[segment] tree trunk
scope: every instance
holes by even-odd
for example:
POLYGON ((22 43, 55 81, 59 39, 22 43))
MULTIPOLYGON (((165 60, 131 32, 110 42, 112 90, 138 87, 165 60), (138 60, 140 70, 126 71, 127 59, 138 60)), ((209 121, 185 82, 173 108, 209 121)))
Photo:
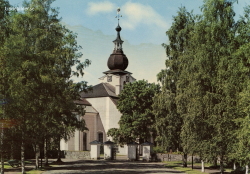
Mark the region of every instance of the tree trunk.
POLYGON ((47 146, 48 146, 47 142, 47 138, 45 138, 44 150, 44 154, 45 162, 44 166, 49 166, 48 163, 48 159, 47 146))
POLYGON ((184 153, 183 158, 183 167, 187 167, 187 153, 184 153))
POLYGON ((213 161, 213 166, 216 167, 217 167, 217 158, 215 157, 213 161))
POLYGON ((233 166, 233 170, 236 170, 236 162, 234 162, 233 166))
POLYGON ((201 168, 201 172, 205 172, 204 164, 204 160, 201 160, 201 166, 202 164, 201 168))
POLYGON ((58 153, 57 162, 62 162, 61 157, 60 143, 60 139, 59 137, 58 144, 58 153))
POLYGON ((14 159, 14 142, 13 140, 10 146, 11 150, 10 151, 10 159, 14 159))
POLYGON ((192 171, 193 169, 193 153, 192 155, 192 171))
POLYGON ((1 135, 1 174, 4 174, 4 166, 3 153, 3 130, 2 128, 1 135))
POLYGON ((1 151, 1 174, 4 174, 4 165, 3 154, 2 156, 3 153, 1 151))
POLYGON ((224 172, 223 159, 223 157, 221 157, 220 160, 220 170, 221 174, 225 173, 224 172))
MULTIPOLYGON (((1 174, 4 174, 4 160, 3 160, 3 153, 1 152, 1 174)), ((2 150, 1 150, 2 151, 2 150)))
POLYGON ((24 153, 25 150, 25 147, 24 138, 22 138, 21 149, 21 166, 22 174, 25 174, 25 159, 24 155, 25 151, 24 153))
POLYGON ((249 168, 247 164, 246 166, 246 173, 244 174, 248 174, 249 168))
POLYGON ((35 164, 35 168, 38 169, 39 167, 39 161, 40 151, 39 146, 37 143, 35 146, 35 157, 36 161, 35 164))

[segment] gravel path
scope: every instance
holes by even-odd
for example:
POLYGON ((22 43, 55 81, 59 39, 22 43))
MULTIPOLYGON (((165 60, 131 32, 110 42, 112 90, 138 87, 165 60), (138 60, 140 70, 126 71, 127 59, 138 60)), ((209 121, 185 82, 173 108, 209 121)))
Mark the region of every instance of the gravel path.
POLYGON ((131 162, 123 160, 115 160, 111 161, 101 160, 73 160, 63 159, 64 163, 61 165, 54 166, 49 170, 41 174, 75 174, 79 173, 90 174, 140 174, 167 174, 165 173, 172 174, 185 174, 180 172, 173 169, 165 168, 163 163, 159 162, 145 162, 139 161, 131 162))

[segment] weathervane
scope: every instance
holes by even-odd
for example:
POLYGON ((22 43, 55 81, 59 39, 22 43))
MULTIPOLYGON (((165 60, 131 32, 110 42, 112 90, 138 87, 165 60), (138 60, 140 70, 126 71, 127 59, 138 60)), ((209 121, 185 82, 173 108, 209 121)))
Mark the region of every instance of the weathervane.
POLYGON ((120 8, 117 9, 117 14, 116 18, 118 18, 118 24, 119 22, 120 17, 122 17, 122 15, 120 15, 120 8))

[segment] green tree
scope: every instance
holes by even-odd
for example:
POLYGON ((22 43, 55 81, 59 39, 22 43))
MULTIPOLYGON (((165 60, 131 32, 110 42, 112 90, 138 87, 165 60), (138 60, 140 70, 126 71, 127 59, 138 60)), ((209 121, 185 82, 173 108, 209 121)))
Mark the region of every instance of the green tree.
POLYGON ((240 128, 237 133, 237 144, 236 142, 234 157, 235 161, 236 161, 243 165, 249 165, 250 163, 250 142, 248 136, 249 138, 250 131, 249 122, 250 124, 249 109, 250 104, 249 97, 250 97, 249 90, 249 86, 248 84, 248 88, 241 93, 241 97, 240 101, 239 106, 242 110, 242 112, 244 115, 244 117, 239 119, 237 119, 237 121, 240 126, 240 128), (236 160, 235 158, 236 156, 236 160))
POLYGON ((154 129, 153 125, 155 120, 155 118, 152 112, 152 107, 153 99, 154 95, 159 92, 159 86, 154 84, 149 83, 145 80, 141 80, 133 83, 129 83, 125 85, 123 90, 119 95, 119 99, 117 107, 122 114, 119 123, 119 129, 115 128, 110 129, 107 134, 112 137, 113 137, 115 141, 119 142, 121 144, 128 143, 137 139, 135 138, 140 138, 140 142, 146 141, 150 136, 154 134, 154 129))
MULTIPOLYGON (((180 81, 182 81, 182 85, 187 84, 189 79, 181 74, 186 67, 190 61, 190 57, 186 54, 190 51, 190 34, 193 30, 194 24, 194 18, 193 14, 186 11, 185 7, 181 7, 178 12, 178 15, 174 17, 174 21, 170 29, 166 33, 169 39, 169 44, 163 44, 166 50, 166 53, 168 58, 165 63, 166 65, 166 69, 161 71, 157 76, 162 85, 162 90, 154 99, 154 112, 156 117, 156 121, 157 137, 158 144, 164 148, 169 147, 178 148, 184 152, 184 157, 191 150, 181 145, 181 131, 183 127, 183 120, 186 115, 186 108, 189 101, 186 97, 180 100, 180 96, 178 96, 180 92, 178 87, 181 86, 180 81)), ((184 166, 186 166, 186 163, 184 159, 184 166)), ((189 76, 189 72, 185 75, 189 76)), ((182 144, 186 145, 186 141, 182 144)))
POLYGON ((78 108, 72 101, 79 97, 79 91, 87 89, 87 83, 83 82, 75 84, 69 79, 73 76, 83 75, 83 69, 90 64, 90 60, 80 61, 82 54, 78 51, 80 48, 77 44, 76 39, 76 35, 63 26, 58 18, 58 13, 56 9, 49 7, 54 0, 33 0, 29 3, 24 3, 26 10, 22 13, 17 12, 10 16, 8 25, 9 29, 9 37, 5 40, 4 45, 0 48, 5 66, 5 76, 8 83, 6 94, 10 97, 12 102, 6 106, 6 116, 10 119, 16 119, 20 123, 16 128, 22 134, 17 136, 21 138, 22 173, 25 173, 24 158, 24 151, 25 143, 29 143, 37 145, 43 143, 45 138, 48 140, 69 136, 76 128, 81 129, 85 129, 84 120, 78 120, 74 112, 83 110, 78 108), (70 69, 76 65, 77 72, 70 69))
MULTIPOLYGON (((165 46, 168 58, 166 61, 166 69, 159 74, 161 82, 167 83, 168 85, 163 86, 166 90, 161 90, 165 93, 169 91, 169 95, 173 90, 174 96, 172 100, 176 105, 177 112, 181 117, 183 121, 181 128, 181 136, 182 146, 184 153, 198 153, 205 158, 215 158, 219 157, 221 162, 221 171, 223 171, 223 161, 228 158, 234 146, 236 137, 235 132, 239 127, 234 120, 242 117, 237 106, 239 95, 244 87, 244 82, 247 78, 246 73, 242 70, 249 69, 241 64, 247 64, 246 56, 245 58, 236 54, 241 46, 249 42, 249 37, 245 34, 249 31, 247 19, 242 19, 236 22, 234 20, 233 1, 221 0, 220 1, 206 0, 201 8, 203 14, 194 16, 184 10, 185 8, 180 9, 171 28, 167 32, 170 43, 165 46), (173 84, 171 89, 169 84, 173 84)), ((245 16, 248 17, 249 10, 246 10, 245 16)), ((166 106, 170 105, 166 101, 166 106)), ((166 121, 165 126, 169 125, 166 121)))
MULTIPOLYGON (((7 28, 8 18, 9 14, 7 9, 10 7, 9 2, 4 0, 0 0, 0 47, 2 47, 4 43, 8 36, 8 26, 7 28)), ((2 55, 0 55, 0 97, 0 118, 2 122, 5 117, 5 101, 7 97, 5 92, 7 84, 5 73, 5 63, 4 59, 2 55)), ((1 142, 1 165, 1 173, 4 173, 4 167, 3 154, 6 149, 7 149, 6 146, 3 146, 4 139, 3 135, 4 135, 3 125, 1 125, 1 138, 0 136, 1 142)))
POLYGON ((237 77, 242 85, 243 89, 239 96, 238 104, 237 104, 239 112, 239 114, 242 114, 240 118, 236 119, 236 122, 240 128, 237 131, 236 136, 237 134, 237 138, 235 141, 234 149, 232 154, 231 157, 235 162, 238 162, 243 165, 249 165, 250 163, 250 156, 249 158, 250 151, 249 144, 250 146, 249 138, 246 137, 248 137, 250 132, 249 123, 249 87, 249 78, 250 72, 249 63, 250 49, 249 38, 248 34, 250 31, 250 6, 246 6, 244 10, 244 15, 240 17, 240 21, 239 19, 238 24, 237 32, 238 34, 236 38, 240 46, 236 53, 235 52, 234 56, 237 57, 238 67, 241 73, 237 75, 237 77))

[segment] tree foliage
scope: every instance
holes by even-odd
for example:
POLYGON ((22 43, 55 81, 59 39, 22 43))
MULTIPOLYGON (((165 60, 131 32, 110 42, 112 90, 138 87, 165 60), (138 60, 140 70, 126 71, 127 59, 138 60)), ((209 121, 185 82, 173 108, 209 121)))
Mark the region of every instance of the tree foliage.
POLYGON ((78 120, 75 113, 83 113, 83 108, 76 105, 73 101, 79 98, 79 92, 83 90, 87 90, 88 87, 86 82, 74 83, 70 78, 73 76, 83 76, 83 70, 91 63, 87 58, 83 63, 80 59, 83 55, 78 51, 82 48, 77 45, 75 34, 60 23, 57 10, 51 7, 51 3, 55 0, 33 0, 30 2, 24 2, 25 12, 14 12, 7 18, 8 22, 4 26, 8 28, 8 35, 0 48, 1 54, 1 62, 4 66, 0 71, 4 86, 0 92, 12 101, 6 105, 4 118, 17 120, 19 124, 13 129, 22 144, 29 143, 36 145, 44 144, 45 139, 49 141, 54 140, 60 141, 61 137, 66 139, 77 129, 86 130, 84 120, 78 120), (76 66, 76 71, 71 70, 73 66, 76 66))
POLYGON ((125 85, 123 90, 119 95, 119 99, 117 107, 122 114, 121 118, 119 122, 119 128, 113 128, 109 130, 107 134, 112 137, 117 141, 122 144, 137 140, 135 139, 140 137, 140 141, 144 141, 148 139, 154 131, 153 125, 155 120, 154 116, 152 112, 152 104, 154 95, 159 92, 159 86, 154 84, 155 83, 151 84, 144 80, 140 80, 133 83, 129 83, 125 85))
POLYGON ((169 44, 164 44, 168 58, 166 61, 166 69, 161 71, 158 75, 158 79, 162 82, 162 92, 156 96, 154 104, 156 116, 162 117, 164 123, 161 125, 160 120, 156 125, 158 132, 161 136, 162 145, 169 144, 169 142, 174 142, 169 134, 173 132, 173 128, 168 129, 163 131, 164 126, 175 125, 171 122, 177 119, 182 120, 179 125, 174 127, 181 129, 176 136, 181 142, 181 146, 184 153, 197 153, 203 158, 213 159, 219 157, 221 162, 221 168, 225 159, 229 159, 231 155, 235 150, 237 134, 238 130, 246 129, 244 125, 239 125, 236 121, 244 117, 238 105, 241 94, 247 86, 246 82, 249 78, 249 71, 247 51, 243 49, 249 49, 249 35, 245 34, 249 32, 249 8, 246 8, 244 16, 237 21, 234 20, 235 14, 233 10, 234 1, 222 0, 217 1, 209 0, 205 0, 204 4, 201 8, 202 14, 198 15, 194 15, 186 11, 185 7, 180 8, 178 15, 174 17, 174 21, 171 27, 167 32, 169 39, 169 44), (172 117, 174 111, 176 116, 172 117), (168 106, 177 106, 172 108, 168 106))

